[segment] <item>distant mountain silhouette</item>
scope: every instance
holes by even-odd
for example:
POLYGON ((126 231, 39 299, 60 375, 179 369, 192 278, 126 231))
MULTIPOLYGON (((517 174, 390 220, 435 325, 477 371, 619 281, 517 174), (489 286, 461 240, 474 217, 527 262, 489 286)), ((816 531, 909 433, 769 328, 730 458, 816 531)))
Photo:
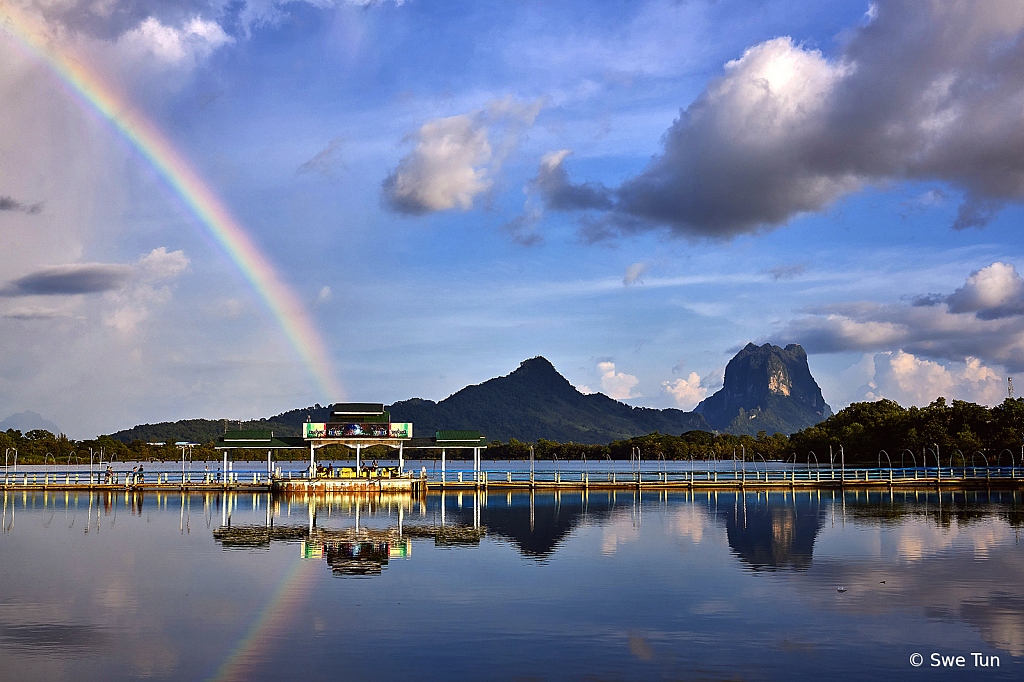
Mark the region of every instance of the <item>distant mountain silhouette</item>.
POLYGON ((29 410, 15 414, 0 422, 0 431, 5 431, 9 429, 15 429, 25 433, 34 430, 46 430, 56 435, 61 433, 59 427, 52 422, 44 418, 36 412, 29 410))
MULTIPOLYGON (((415 436, 432 436, 436 430, 478 430, 491 440, 532 442, 542 438, 553 441, 599 444, 655 432, 678 435, 691 430, 711 430, 703 416, 675 409, 656 409, 630 406, 601 394, 582 394, 542 356, 525 361, 510 374, 467 387, 439 402, 416 398, 388 405, 392 422, 412 422, 415 436)), ((196 420, 138 426, 111 435, 127 443, 135 439, 147 441, 188 440, 205 443, 223 434, 225 428, 268 429, 279 435, 298 435, 305 421, 323 422, 329 419, 329 407, 316 406, 292 410, 263 420, 249 422, 196 420)))
POLYGON ((749 343, 727 364, 723 388, 700 403, 694 411, 700 413, 715 430, 740 435, 755 435, 759 432, 790 434, 814 425, 832 415, 831 408, 825 403, 820 389, 810 373, 806 353, 799 344, 791 344, 783 348, 769 344, 759 346, 749 343))
POLYGON ((542 356, 523 361, 511 374, 467 387, 440 402, 418 399, 397 402, 389 407, 393 422, 413 422, 414 434, 427 435, 442 429, 476 429, 491 439, 506 441, 513 438, 529 443, 542 438, 559 442, 599 444, 655 432, 678 435, 690 430, 710 430, 703 417, 676 409, 656 409, 630 406, 600 393, 582 394, 542 356))

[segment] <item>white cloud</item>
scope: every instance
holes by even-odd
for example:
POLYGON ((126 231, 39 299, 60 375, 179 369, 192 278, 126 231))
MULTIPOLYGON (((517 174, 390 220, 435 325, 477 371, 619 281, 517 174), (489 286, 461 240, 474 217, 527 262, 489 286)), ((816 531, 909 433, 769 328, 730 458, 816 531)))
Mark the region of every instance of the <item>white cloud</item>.
POLYGON ((154 280, 175 278, 186 270, 190 262, 182 250, 168 252, 166 247, 158 247, 139 260, 139 270, 144 278, 154 280))
POLYGON ((473 205, 474 199, 493 185, 495 175, 508 155, 518 143, 522 134, 533 122, 540 109, 541 100, 526 105, 508 97, 491 101, 483 108, 469 113, 429 121, 407 139, 415 140, 415 148, 399 161, 397 168, 383 182, 385 203, 394 210, 415 215, 454 209, 469 210, 473 205))
POLYGON ((1005 386, 1003 377, 976 358, 968 358, 962 363, 941 364, 934 361, 922 359, 901 350, 876 354, 873 359, 874 375, 863 391, 863 398, 869 400, 889 398, 905 406, 913 405, 925 406, 939 397, 962 400, 991 405, 999 404, 1005 396, 1005 386))
POLYGON ((323 304, 331 301, 333 296, 331 288, 326 285, 321 288, 318 294, 317 299, 317 304, 323 304))
POLYGON ((186 62, 193 64, 203 60, 218 48, 234 41, 215 21, 206 21, 197 16, 189 20, 179 27, 163 24, 155 17, 151 16, 142 21, 135 29, 125 32, 118 40, 119 47, 127 54, 151 54, 159 60, 171 64, 186 62))
MULTIPOLYGON (((598 223, 585 225, 584 236, 592 240, 640 230, 666 228, 676 236, 723 238, 778 227, 801 213, 819 211, 865 186, 905 180, 946 183, 964 197, 952 228, 982 227, 1007 203, 1024 203, 1024 124, 1019 113, 1024 74, 1019 65, 1024 29, 1024 5, 1017 0, 988 0, 980 2, 877 2, 869 20, 851 30, 838 55, 829 57, 788 37, 774 38, 747 49, 741 57, 725 64, 722 77, 711 81, 665 133, 662 152, 640 173, 610 192, 617 201, 598 223)), ((573 209, 601 208, 593 202, 573 209)), ((590 197, 607 201, 607 193, 590 197)))
POLYGON ((598 368, 601 372, 601 380, 602 392, 614 399, 621 400, 641 397, 643 396, 631 394, 632 389, 639 383, 639 379, 635 376, 623 373, 616 373, 614 363, 609 361, 598 363, 598 368))
POLYGON ((171 300, 172 294, 170 287, 166 285, 157 287, 153 283, 157 281, 176 278, 186 270, 190 262, 182 250, 167 252, 166 247, 158 247, 140 259, 137 268, 140 275, 134 285, 120 290, 107 293, 104 298, 110 306, 102 315, 103 323, 123 334, 134 334, 142 323, 149 318, 154 309, 167 304, 171 300))
POLYGON ((623 279, 623 283, 626 287, 638 281, 642 282, 642 278, 650 269, 650 264, 645 262, 636 262, 627 267, 623 279))
POLYGON ((966 312, 975 312, 981 319, 996 319, 1002 317, 1024 314, 1024 282, 1012 264, 997 262, 987 267, 972 273, 963 286, 959 288, 946 298, 950 311, 955 313, 966 312))
POLYGON ((702 400, 707 396, 709 391, 708 387, 702 385, 701 377, 695 372, 691 372, 688 378, 680 378, 673 381, 662 381, 663 390, 672 396, 677 406, 685 410, 691 410, 702 400))
POLYGON ((1012 371, 1024 370, 1024 303, 1021 298, 1024 287, 1012 264, 995 263, 971 274, 964 285, 948 296, 937 294, 916 297, 909 302, 882 304, 870 302, 837 303, 808 310, 808 315, 789 322, 781 332, 772 336, 773 343, 801 343, 809 353, 903 351, 918 356, 964 363, 975 357, 985 365, 1000 365, 1012 371))

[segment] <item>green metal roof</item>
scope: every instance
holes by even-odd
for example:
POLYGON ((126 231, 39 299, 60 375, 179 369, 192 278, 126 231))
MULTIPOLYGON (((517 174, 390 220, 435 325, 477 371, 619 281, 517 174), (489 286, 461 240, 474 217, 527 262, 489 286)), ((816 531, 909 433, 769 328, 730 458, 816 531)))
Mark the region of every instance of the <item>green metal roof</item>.
POLYGON ((437 445, 456 444, 463 445, 467 447, 482 445, 486 443, 486 437, 481 436, 480 432, 475 430, 440 430, 435 432, 437 445))
POLYGON ((229 441, 237 441, 268 440, 273 438, 273 432, 269 430, 231 430, 226 432, 220 440, 229 441))
POLYGON ((218 439, 215 445, 215 449, 291 449, 308 448, 306 441, 300 437, 273 437, 271 431, 252 431, 230 432, 218 439), (253 438, 251 434, 266 434, 266 438, 253 438), (244 434, 249 437, 236 438, 234 434, 244 434))

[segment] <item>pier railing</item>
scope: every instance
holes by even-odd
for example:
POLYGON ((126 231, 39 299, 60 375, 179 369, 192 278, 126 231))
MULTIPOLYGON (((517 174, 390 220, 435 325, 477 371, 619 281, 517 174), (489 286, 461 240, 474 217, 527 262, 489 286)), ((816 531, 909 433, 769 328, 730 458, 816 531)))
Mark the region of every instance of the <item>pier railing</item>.
MULTIPOLYGON (((254 485, 265 486, 270 484, 271 474, 265 471, 229 471, 226 476, 220 472, 160 472, 152 471, 141 474, 129 471, 120 471, 108 473, 101 471, 61 470, 55 469, 44 471, 16 471, 0 472, 0 481, 3 487, 123 487, 152 486, 213 487, 254 485)), ((296 477, 302 474, 296 471, 296 477)))
POLYGON ((692 484, 722 484, 769 483, 786 484, 845 483, 894 483, 911 484, 915 482, 975 482, 989 480, 1024 479, 1024 467, 917 467, 895 468, 777 468, 754 468, 731 470, 693 470, 678 468, 641 471, 602 470, 582 471, 536 471, 488 469, 436 472, 425 472, 429 482, 440 484, 502 484, 567 485, 692 484))
MULTIPOLYGON (((473 485, 514 484, 519 486, 540 485, 626 486, 633 485, 742 485, 753 484, 792 485, 881 484, 977 483, 987 481, 1024 481, 1024 467, 1000 466, 857 468, 741 468, 734 470, 692 470, 684 466, 664 466, 660 468, 640 471, 610 469, 543 471, 497 469, 430 471, 413 471, 412 475, 438 485, 473 485)), ((147 472, 140 474, 127 471, 112 472, 51 469, 47 471, 0 471, 0 484, 3 488, 154 487, 207 487, 211 488, 265 486, 271 485, 271 474, 266 471, 192 472, 147 472)), ((279 474, 283 478, 306 479, 305 471, 286 471, 279 474)))

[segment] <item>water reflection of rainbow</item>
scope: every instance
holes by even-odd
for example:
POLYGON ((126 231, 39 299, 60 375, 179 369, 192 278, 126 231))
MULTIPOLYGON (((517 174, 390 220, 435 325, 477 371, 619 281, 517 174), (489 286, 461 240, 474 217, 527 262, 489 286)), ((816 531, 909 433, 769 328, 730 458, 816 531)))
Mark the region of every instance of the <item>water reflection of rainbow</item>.
POLYGON ((0 28, 29 54, 43 61, 73 95, 102 117, 142 155, 220 246, 265 303, 280 325, 290 343, 310 372, 319 389, 328 400, 343 399, 343 392, 334 375, 324 345, 303 304, 282 280, 245 231, 213 192, 159 130, 121 98, 92 70, 79 60, 56 49, 57 42, 42 25, 0 0, 0 28))
POLYGON ((280 637, 292 625, 291 621, 303 603, 305 597, 309 592, 309 583, 320 563, 300 558, 294 564, 279 585, 278 589, 235 648, 211 679, 224 682, 251 679, 254 671, 249 667, 262 664, 272 652, 279 651, 280 637))

